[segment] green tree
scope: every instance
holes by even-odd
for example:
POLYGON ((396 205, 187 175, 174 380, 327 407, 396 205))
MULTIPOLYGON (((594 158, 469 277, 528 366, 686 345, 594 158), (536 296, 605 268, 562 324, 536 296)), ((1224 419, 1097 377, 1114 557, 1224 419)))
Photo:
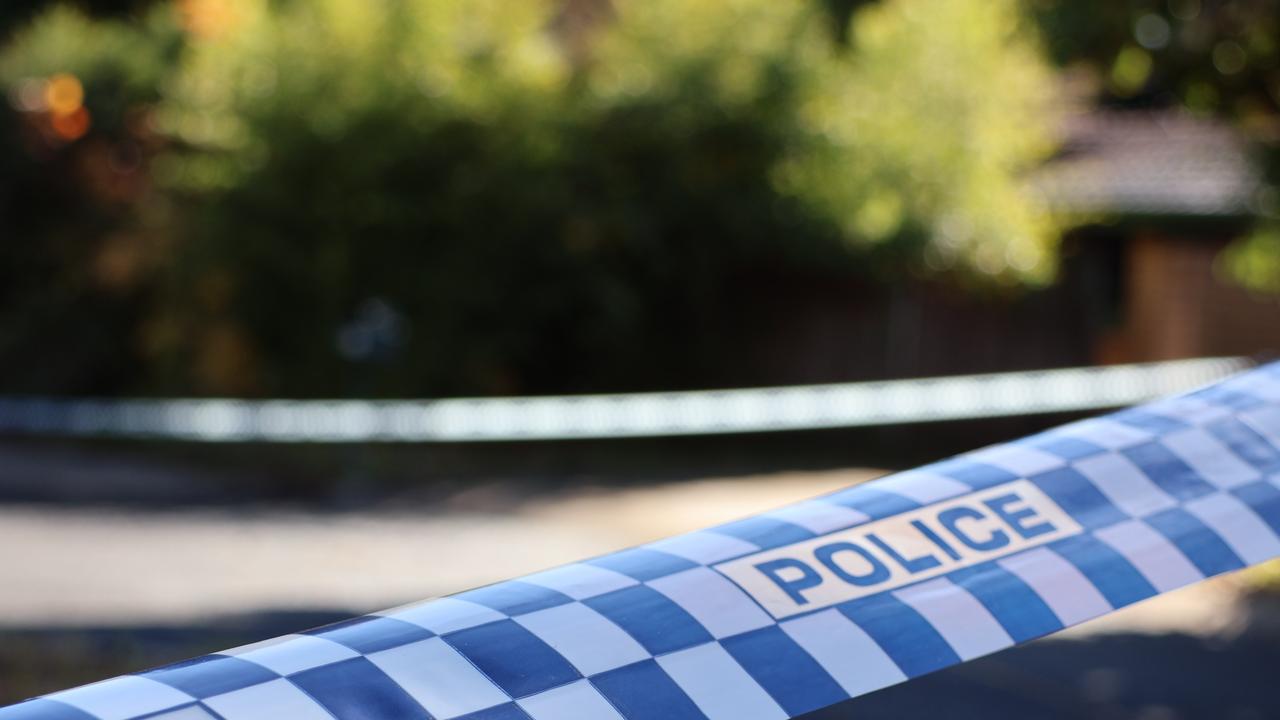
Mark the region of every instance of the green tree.
POLYGON ((133 22, 93 20, 77 10, 59 6, 39 16, 0 56, 0 81, 6 102, 0 105, 0 372, 10 390, 105 392, 140 381, 144 365, 139 346, 133 341, 138 320, 149 304, 146 262, 154 236, 141 225, 137 212, 152 195, 146 165, 161 140, 153 131, 148 118, 181 45, 181 36, 169 13, 163 8, 133 22))
POLYGON ((1131 0, 1122 3, 1102 0, 1036 0, 1034 7, 1055 60, 1061 65, 1089 70, 1098 78, 1101 104, 1125 108, 1182 108, 1192 113, 1233 121, 1256 145, 1267 183, 1254 203, 1260 219, 1257 231, 1229 248, 1222 258, 1224 268, 1248 287, 1280 293, 1280 198, 1275 187, 1280 181, 1280 4, 1270 0, 1131 0))
MULTIPOLYGON (((569 53, 556 5, 488 0, 290 1, 203 0, 182 5, 183 52, 151 86, 163 151, 149 174, 161 191, 143 202, 134 221, 161 225, 167 242, 156 248, 155 297, 141 336, 153 362, 153 387, 173 391, 316 394, 369 381, 361 391, 402 394, 524 392, 723 383, 727 333, 750 331, 750 311, 763 303, 750 278, 777 272, 834 272, 889 284, 909 273, 940 273, 978 283, 1016 286, 1050 279, 1057 227, 1019 177, 1048 153, 1050 70, 1016 0, 887 0, 848 11, 847 31, 834 33, 823 7, 754 0, 624 0, 569 53), (334 339, 341 327, 373 301, 396 309, 410 330, 375 373, 354 367, 334 339)), ((47 26, 36 24, 5 51, 16 64, 55 44, 47 26)), ((9 88, 29 70, 0 75, 9 88)))

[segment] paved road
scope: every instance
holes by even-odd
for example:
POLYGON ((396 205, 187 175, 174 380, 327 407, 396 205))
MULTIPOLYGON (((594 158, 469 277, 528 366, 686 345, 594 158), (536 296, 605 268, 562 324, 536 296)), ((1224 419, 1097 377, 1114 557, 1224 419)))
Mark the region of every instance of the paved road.
POLYGON ((1072 640, 1047 639, 964 664, 806 716, 802 720, 941 720, 1212 720, 1263 720, 1280 717, 1280 690, 1276 683, 1280 657, 1280 640, 1275 636, 1204 637, 1189 635, 1105 634, 1072 640))
POLYGON ((60 625, 121 626, 161 622, 184 623, 256 609, 341 609, 371 611, 470 588, 768 509, 867 479, 874 471, 848 471, 700 481, 629 489, 591 489, 514 503, 500 497, 502 488, 488 488, 486 498, 465 498, 460 509, 386 508, 336 512, 282 508, 128 509, 40 504, 0 506, 0 626, 60 625))

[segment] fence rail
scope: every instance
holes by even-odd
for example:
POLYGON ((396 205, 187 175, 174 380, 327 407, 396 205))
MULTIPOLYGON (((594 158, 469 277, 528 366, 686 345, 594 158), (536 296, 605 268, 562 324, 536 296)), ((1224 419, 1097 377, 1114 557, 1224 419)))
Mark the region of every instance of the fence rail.
POLYGON ((551 440, 716 434, 804 430, 1010 416, 1114 408, 1189 389, 1230 375, 1252 365, 1246 358, 1209 358, 1155 363, 917 379, 748 389, 546 397, 392 400, 93 399, 22 397, 0 398, 0 432, 77 437, 164 439, 203 442, 446 442, 551 440))

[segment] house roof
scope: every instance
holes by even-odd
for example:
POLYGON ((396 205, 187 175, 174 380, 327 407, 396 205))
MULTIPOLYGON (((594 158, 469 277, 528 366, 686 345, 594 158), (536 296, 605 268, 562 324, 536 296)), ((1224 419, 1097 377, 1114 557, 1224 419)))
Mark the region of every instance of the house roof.
POLYGON ((1047 195, 1051 207, 1066 212, 1201 217, 1238 217, 1253 214, 1253 201, 1262 179, 1243 136, 1226 124, 1172 112, 1091 112, 1069 117, 1064 124, 1061 152, 1033 175, 1032 184, 1047 195))

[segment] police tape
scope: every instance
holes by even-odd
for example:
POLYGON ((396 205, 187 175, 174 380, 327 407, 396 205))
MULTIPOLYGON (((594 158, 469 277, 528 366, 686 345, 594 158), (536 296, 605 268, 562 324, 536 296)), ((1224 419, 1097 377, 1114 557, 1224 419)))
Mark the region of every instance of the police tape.
POLYGON ((515 398, 463 398, 432 400, 275 400, 253 401, 225 399, 111 400, 18 397, 0 398, 0 432, 79 437, 109 437, 214 442, 456 442, 549 440, 765 432, 927 422, 1115 408, 1186 390, 1227 376, 1252 364, 1246 358, 1206 358, 1152 363, 901 380, 747 389, 515 398))
POLYGON ((970 453, 756 516, 513 580, 46 696, 0 711, 0 720, 407 720, 784 720, 1047 634, 1191 583, 1280 556, 1280 364, 1272 364, 1187 394, 970 453))

